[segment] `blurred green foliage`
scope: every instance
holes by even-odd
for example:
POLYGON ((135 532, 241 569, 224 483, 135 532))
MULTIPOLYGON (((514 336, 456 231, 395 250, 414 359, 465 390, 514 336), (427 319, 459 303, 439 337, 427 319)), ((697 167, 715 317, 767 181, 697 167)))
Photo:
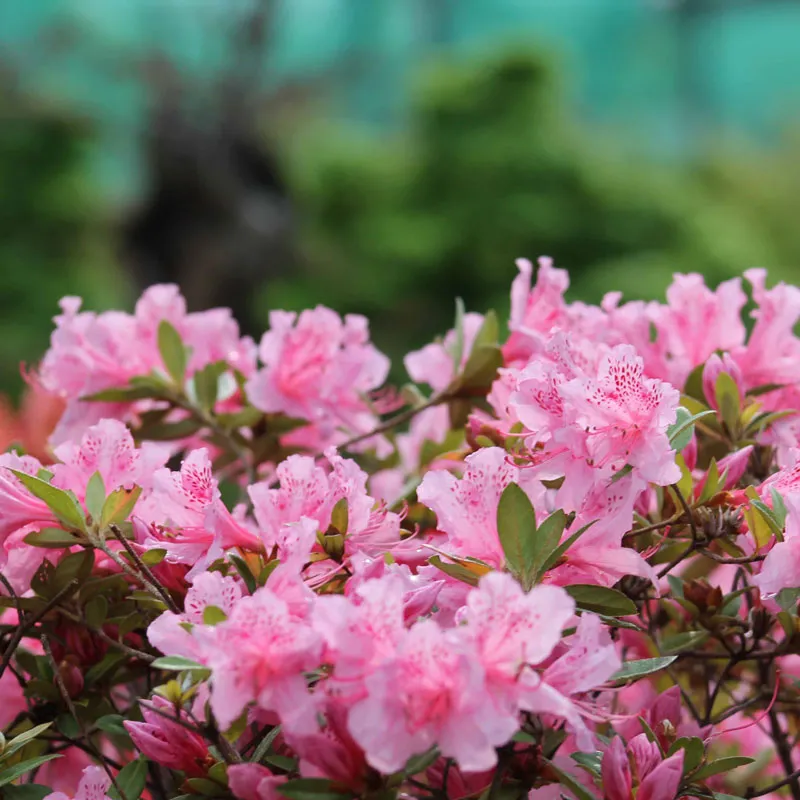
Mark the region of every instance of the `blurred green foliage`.
POLYGON ((469 309, 505 308, 516 257, 549 255, 572 273, 572 296, 596 302, 607 290, 622 290, 627 297, 659 297, 674 272, 699 271, 713 284, 752 265, 789 263, 800 256, 800 237, 787 209, 779 223, 773 216, 774 196, 754 206, 749 178, 721 164, 655 164, 626 152, 632 136, 613 138, 567 117, 562 106, 557 77, 550 58, 530 49, 510 51, 486 61, 450 61, 425 72, 406 133, 395 139, 327 129, 310 132, 292 152, 295 189, 305 227, 301 237, 309 264, 304 277, 268 289, 268 303, 296 307, 319 301, 347 311, 362 311, 371 317, 374 340, 396 360, 411 346, 419 346, 452 324, 454 292, 462 295, 469 309))
POLYGON ((35 364, 46 349, 60 297, 67 295, 83 295, 89 307, 99 308, 120 303, 121 279, 110 255, 110 231, 107 219, 86 175, 84 153, 92 133, 87 125, 60 110, 31 104, 2 87, 0 106, 0 184, 4 190, 0 199, 0 389, 15 395, 21 390, 20 363, 35 364))

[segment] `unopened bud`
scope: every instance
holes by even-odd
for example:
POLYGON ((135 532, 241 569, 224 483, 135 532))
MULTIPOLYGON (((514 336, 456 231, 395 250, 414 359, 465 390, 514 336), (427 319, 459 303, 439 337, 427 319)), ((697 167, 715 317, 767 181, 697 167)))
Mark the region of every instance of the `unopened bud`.
POLYGON ((74 699, 79 696, 83 689, 84 685, 84 680, 83 675, 80 669, 69 656, 58 664, 58 675, 69 697, 74 699))

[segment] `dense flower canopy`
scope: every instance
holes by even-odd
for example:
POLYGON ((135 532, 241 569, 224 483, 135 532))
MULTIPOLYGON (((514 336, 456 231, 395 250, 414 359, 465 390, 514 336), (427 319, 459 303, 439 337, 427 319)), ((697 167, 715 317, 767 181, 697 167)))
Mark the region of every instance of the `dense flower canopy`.
POLYGON ((800 337, 800 289, 782 284, 769 289, 762 269, 709 289, 700 275, 676 275, 663 303, 625 302, 613 292, 598 306, 567 302, 568 274, 545 259, 518 262, 506 337, 495 315, 458 310, 452 331, 404 359, 412 384, 386 388, 389 362, 370 341, 367 320, 320 307, 297 314, 274 310, 260 345, 242 336, 226 309, 189 313, 176 286, 151 286, 130 313, 81 311, 78 298, 64 298, 49 349, 31 380, 62 414, 38 458, 15 449, 0 456, 0 730, 0 793, 15 800, 114 800, 426 798, 557 798, 625 800, 800 796, 800 626, 800 337))

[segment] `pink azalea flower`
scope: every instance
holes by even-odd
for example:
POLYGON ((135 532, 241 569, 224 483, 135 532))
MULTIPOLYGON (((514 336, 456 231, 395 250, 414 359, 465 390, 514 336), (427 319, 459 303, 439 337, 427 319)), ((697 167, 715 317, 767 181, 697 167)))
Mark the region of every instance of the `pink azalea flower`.
POLYGON ((129 418, 136 407, 136 403, 83 402, 80 398, 106 389, 125 386, 132 377, 147 375, 154 369, 164 371, 157 343, 159 323, 164 319, 172 323, 191 352, 188 370, 190 375, 209 363, 222 360, 247 375, 254 371, 254 344, 248 339, 239 339, 238 326, 227 309, 218 309, 192 314, 187 313, 185 302, 174 285, 156 285, 147 289, 138 302, 134 315, 113 311, 98 314, 80 311, 81 299, 71 297, 61 300, 62 314, 55 318, 56 328, 51 337, 51 345, 41 364, 40 377, 43 387, 67 401, 66 411, 52 437, 54 443, 78 439, 83 429, 105 417, 129 418))
MULTIPOLYGON (((186 773, 187 777, 202 777, 213 763, 214 759, 209 753, 208 746, 204 738, 179 724, 166 718, 164 714, 175 715, 174 705, 160 696, 154 696, 150 702, 140 701, 144 722, 125 721, 124 726, 137 749, 147 758, 170 769, 180 770, 186 773)), ((188 723, 189 717, 181 711, 181 718, 188 723)))
POLYGON ((249 703, 254 701, 260 709, 277 712, 286 730, 302 733, 316 729, 315 701, 310 693, 303 673, 316 669, 320 664, 323 643, 321 637, 306 620, 299 619, 291 613, 289 605, 269 588, 260 588, 255 594, 243 598, 236 604, 227 620, 211 628, 200 629, 205 661, 212 670, 211 708, 223 729, 229 727, 249 703))
POLYGON ((800 493, 787 494, 783 499, 787 513, 784 541, 775 543, 763 563, 759 574, 753 577, 753 583, 758 586, 762 593, 767 596, 773 596, 783 589, 797 587, 800 580, 800 493))
POLYGON ((95 472, 100 472, 107 494, 119 488, 131 489, 135 484, 146 488, 150 485, 153 472, 164 464, 169 455, 167 448, 147 442, 137 449, 130 431, 125 424, 115 419, 102 419, 95 425, 89 427, 78 442, 64 442, 54 449, 55 454, 63 463, 52 466, 54 485, 71 490, 80 498, 84 497, 87 484, 95 472))
POLYGON ((228 781, 231 791, 240 800, 281 800, 282 796, 277 790, 278 786, 287 781, 286 776, 276 776, 267 768, 262 765, 252 763, 230 765, 227 770, 228 781))
POLYGON ((741 311, 747 299, 738 278, 723 282, 713 291, 706 287, 702 274, 692 273, 685 275, 675 275, 673 282, 667 290, 667 305, 661 307, 654 320, 657 331, 657 346, 663 358, 664 370, 661 374, 650 372, 653 376, 666 380, 681 388, 692 369, 703 363, 719 350, 732 351, 744 343, 746 332, 741 317, 741 311))
POLYGON ((592 614, 583 614, 566 652, 546 667, 539 681, 528 678, 530 689, 522 695, 521 706, 527 710, 563 718, 576 737, 580 750, 594 750, 593 737, 582 716, 591 713, 574 699, 600 686, 618 670, 622 663, 608 632, 603 626, 599 618, 592 614))
MULTIPOLYGON (((0 566, 4 566, 8 558, 6 543, 15 532, 25 529, 25 534, 44 527, 59 526, 58 522, 45 503, 32 495, 10 471, 12 469, 36 476, 42 466, 38 460, 29 456, 19 456, 15 453, 0 454, 0 566)), ((22 542, 14 543, 26 547, 22 542)))
POLYGON ((702 375, 702 384, 705 397, 711 407, 718 411, 718 405, 716 399, 716 383, 720 374, 725 373, 731 377, 736 385, 742 398, 744 397, 745 389, 743 377, 739 366, 728 353, 723 353, 721 357, 715 353, 707 359, 702 375))
POLYGON ((482 578, 478 587, 470 592, 460 618, 466 622, 465 635, 473 641, 485 671, 487 688, 497 702, 499 711, 517 716, 519 700, 519 679, 524 669, 538 664, 546 660, 560 641, 562 630, 574 614, 575 602, 562 588, 551 586, 537 586, 526 594, 515 580, 506 573, 492 572, 482 578))
POLYGON ((629 742, 627 752, 621 738, 615 736, 602 759, 601 768, 604 796, 608 800, 634 800, 633 785, 635 779, 639 787, 635 794, 636 800, 673 800, 677 791, 682 776, 684 751, 679 750, 667 759, 662 759, 658 745, 649 741, 643 732, 629 742))
POLYGON ((800 379, 800 340, 794 333, 794 328, 800 316, 800 288, 780 283, 771 289, 766 289, 766 271, 762 269, 751 269, 745 272, 745 277, 752 284, 753 297, 758 307, 750 314, 756 321, 746 346, 737 348, 731 353, 740 369, 747 387, 752 388, 772 383, 781 384, 797 383, 800 379))
POLYGON ((349 315, 343 320, 332 310, 319 306, 298 315, 292 312, 274 311, 270 313, 270 329, 262 338, 258 353, 264 366, 248 383, 246 389, 249 399, 257 408, 268 413, 284 413, 291 417, 305 419, 319 427, 324 437, 333 443, 335 430, 360 431, 370 428, 374 417, 362 397, 380 386, 387 376, 389 361, 369 343, 367 321, 361 316, 349 315))
POLYGON ((107 796, 107 790, 111 784, 111 780, 104 770, 97 766, 87 766, 84 770, 76 793, 72 799, 66 793, 58 791, 48 794, 43 800, 104 800, 107 796))
POLYGON ((632 465, 645 480, 662 485, 673 483, 681 476, 666 434, 667 427, 675 421, 680 393, 667 384, 644 376, 643 362, 628 345, 619 345, 601 360, 596 378, 576 378, 560 387, 560 394, 569 407, 568 416, 574 425, 586 431, 585 444, 587 454, 595 465, 620 469, 627 464, 632 465))
POLYGON ((196 577, 186 595, 183 615, 166 611, 149 625, 147 635, 151 644, 163 653, 170 655, 178 655, 197 660, 203 658, 203 649, 201 645, 186 628, 186 624, 203 625, 205 609, 212 606, 221 609, 228 616, 242 597, 241 587, 233 577, 226 577, 217 572, 203 572, 196 577))
MULTIPOLYGON (((445 390, 457 373, 454 358, 457 337, 456 330, 450 330, 442 341, 429 344, 417 351, 413 351, 405 356, 404 362, 407 372, 414 382, 428 384, 436 393, 445 390)), ((463 338, 461 358, 458 368, 462 370, 470 355, 474 341, 484 321, 483 315, 475 313, 466 313, 463 319, 463 338)))
POLYGON ((517 718, 498 714, 485 688, 483 670, 474 650, 456 636, 445 632, 433 620, 423 620, 410 629, 402 641, 395 656, 380 665, 366 679, 367 696, 351 707, 348 724, 352 736, 365 752, 369 764, 381 772, 389 774, 401 769, 411 756, 422 753, 437 744, 442 755, 454 758, 461 768, 467 771, 487 770, 496 764, 495 747, 507 742, 517 728, 517 718))
POLYGON ((448 534, 447 550, 454 553, 479 559, 495 567, 500 567, 506 562, 497 531, 497 507, 504 489, 512 482, 520 482, 521 476, 519 468, 509 462, 505 451, 499 448, 484 448, 465 458, 463 478, 459 479, 447 472, 440 470, 428 472, 417 489, 417 498, 437 514, 439 528, 448 534))

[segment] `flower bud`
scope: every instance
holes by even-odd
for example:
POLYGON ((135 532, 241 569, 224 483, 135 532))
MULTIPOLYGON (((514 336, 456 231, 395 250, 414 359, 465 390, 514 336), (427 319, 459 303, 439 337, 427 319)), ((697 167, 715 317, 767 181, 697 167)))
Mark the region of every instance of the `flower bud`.
POLYGON ((58 664, 58 674, 61 682, 66 690, 69 697, 73 699, 79 696, 83 689, 84 685, 84 679, 81 671, 77 664, 74 656, 68 656, 58 664))
POLYGON ((716 396, 716 383, 720 374, 727 373, 732 378, 738 389, 741 397, 745 394, 743 378, 741 371, 736 363, 727 352, 721 356, 714 354, 708 359, 703 370, 702 379, 703 392, 709 405, 719 412, 716 396))

